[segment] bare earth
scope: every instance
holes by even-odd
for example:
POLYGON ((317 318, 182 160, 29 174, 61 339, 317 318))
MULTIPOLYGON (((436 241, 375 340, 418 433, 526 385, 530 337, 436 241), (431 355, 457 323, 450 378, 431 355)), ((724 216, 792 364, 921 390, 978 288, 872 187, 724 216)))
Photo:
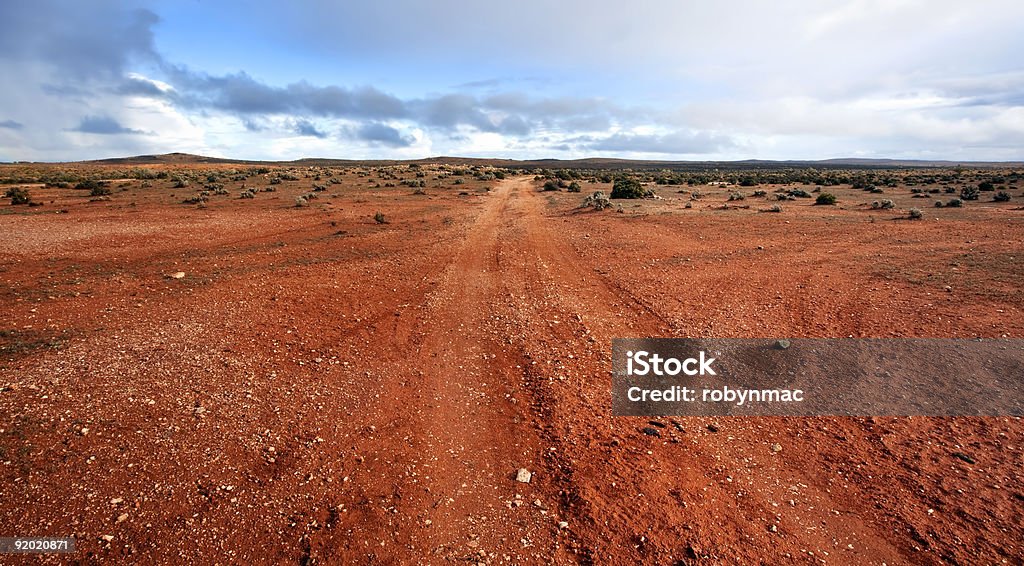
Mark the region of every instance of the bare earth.
POLYGON ((539 192, 531 176, 413 195, 408 187, 374 188, 352 176, 304 209, 292 206, 298 183, 246 200, 225 197, 202 209, 179 203, 188 191, 161 186, 114 193, 110 201, 90 203, 80 190, 30 187, 45 206, 0 215, 0 317, 5 355, 0 361, 0 536, 75 536, 79 552, 43 561, 175 563, 623 563, 1020 564, 1024 547, 1024 424, 1013 418, 783 418, 657 419, 661 437, 640 434, 648 419, 610 416, 610 352, 614 337, 961 337, 1024 336, 1024 214, 1017 203, 924 211, 924 221, 896 220, 904 211, 871 211, 861 191, 839 190, 840 208, 788 202, 781 214, 758 213, 766 203, 720 211, 726 192, 714 193, 690 210, 666 188, 664 200, 627 203, 623 214, 577 210, 582 195, 539 192), (519 467, 533 472, 530 484, 515 481, 519 467))

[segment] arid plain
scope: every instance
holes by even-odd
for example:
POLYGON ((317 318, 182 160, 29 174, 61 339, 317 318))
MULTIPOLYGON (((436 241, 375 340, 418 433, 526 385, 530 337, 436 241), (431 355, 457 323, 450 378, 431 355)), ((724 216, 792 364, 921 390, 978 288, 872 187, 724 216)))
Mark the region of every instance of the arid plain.
POLYGON ((1011 169, 777 170, 674 172, 493 167, 485 163, 293 164, 203 163, 181 158, 140 164, 0 165, 3 189, 22 188, 37 206, 0 204, 0 531, 77 538, 76 562, 124 560, 165 563, 704 563, 938 564, 1019 563, 1024 550, 1024 426, 1018 418, 630 418, 610 415, 610 341, 617 337, 1024 337, 1024 175, 1011 169), (627 174, 658 198, 612 201, 609 209, 580 208, 584 198, 627 174), (988 181, 976 199, 946 204, 988 181), (837 197, 835 204, 814 204, 824 191, 837 197), (529 484, 516 480, 521 467, 532 472, 529 484))

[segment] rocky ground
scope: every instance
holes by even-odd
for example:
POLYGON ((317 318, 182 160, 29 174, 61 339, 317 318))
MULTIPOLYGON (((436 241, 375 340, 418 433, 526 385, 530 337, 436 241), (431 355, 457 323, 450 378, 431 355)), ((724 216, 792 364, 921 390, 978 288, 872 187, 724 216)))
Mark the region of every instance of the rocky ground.
POLYGON ((781 337, 1021 337, 1024 333, 1024 214, 1015 203, 971 203, 963 209, 925 209, 923 220, 905 220, 911 197, 895 190, 896 210, 872 210, 863 192, 838 188, 839 206, 785 201, 782 213, 761 212, 770 202, 725 200, 731 189, 712 189, 700 200, 663 188, 660 199, 625 203, 622 212, 579 210, 582 196, 600 187, 585 183, 582 194, 540 192, 532 176, 425 190, 424 195, 350 174, 302 208, 293 205, 310 183, 296 180, 250 198, 212 197, 203 209, 180 203, 190 192, 160 181, 145 189, 132 181, 96 203, 72 188, 28 187, 42 207, 3 207, 0 217, 0 346, 0 535, 75 536, 78 553, 47 561, 174 563, 708 563, 934 564, 1019 563, 1024 553, 1024 425, 1016 418, 627 418, 610 416, 611 338, 648 336, 781 337))

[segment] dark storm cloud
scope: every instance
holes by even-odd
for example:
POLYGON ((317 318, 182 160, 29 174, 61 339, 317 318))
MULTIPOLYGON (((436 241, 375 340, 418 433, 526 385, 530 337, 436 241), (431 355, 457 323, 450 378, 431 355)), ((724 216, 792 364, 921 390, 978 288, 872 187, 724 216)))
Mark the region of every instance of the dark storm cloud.
POLYGON ((177 102, 187 107, 213 108, 243 115, 290 114, 324 117, 364 119, 389 119, 406 117, 405 103, 393 96, 372 87, 364 87, 351 89, 338 86, 316 86, 302 81, 282 87, 270 86, 255 79, 243 72, 229 75, 215 76, 193 72, 181 67, 166 65, 166 69, 172 83, 178 92, 177 102))
POLYGON ((126 9, 121 2, 103 0, 92 2, 60 2, 52 0, 40 0, 31 2, 0 2, 0 57, 16 60, 30 60, 41 62, 57 71, 60 76, 70 80, 90 80, 120 77, 132 62, 140 60, 159 60, 154 48, 152 27, 160 20, 154 12, 143 9, 126 9))
POLYGON ((24 128, 24 125, 21 123, 13 120, 4 120, 0 121, 0 128, 5 128, 15 130, 20 130, 24 128))
POLYGON ((310 122, 306 120, 296 120, 293 126, 296 133, 302 136, 308 136, 323 139, 328 137, 327 134, 319 130, 310 122))
POLYGON ((352 139, 385 146, 398 148, 411 146, 416 140, 409 136, 403 136, 399 130, 385 124, 375 123, 368 123, 356 127, 348 128, 343 131, 343 135, 352 139))
POLYGON ((102 116, 87 116, 82 119, 78 127, 72 130, 83 133, 104 135, 123 134, 142 134, 146 133, 139 130, 127 128, 123 126, 113 118, 102 116))

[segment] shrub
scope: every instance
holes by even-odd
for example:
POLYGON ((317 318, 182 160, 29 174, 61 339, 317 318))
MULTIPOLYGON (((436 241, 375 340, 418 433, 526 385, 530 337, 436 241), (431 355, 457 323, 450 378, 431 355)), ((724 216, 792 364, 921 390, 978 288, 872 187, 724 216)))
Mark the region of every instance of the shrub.
POLYGON ((189 186, 189 181, 184 178, 179 176, 174 179, 173 188, 184 188, 189 186))
POLYGON ((374 219, 377 224, 383 224, 387 223, 387 221, 384 215, 381 211, 377 211, 374 216, 374 219))
POLYGON ((640 182, 631 178, 623 177, 615 180, 610 198, 615 199, 632 199, 645 198, 653 196, 653 192, 644 188, 640 182))
POLYGON ((544 191, 559 191, 560 188, 557 182, 553 180, 549 180, 544 183, 543 188, 544 191))
POLYGON ((940 200, 936 200, 938 201, 935 201, 934 206, 936 208, 941 208, 945 205, 940 200))
POLYGON ((994 195, 993 200, 996 202, 1007 202, 1011 199, 1011 195, 1005 191, 999 191, 994 195))
POLYGON ((752 196, 757 197, 764 197, 767 195, 767 191, 761 190, 755 190, 752 196))
POLYGON ((729 201, 736 201, 745 200, 745 196, 742 193, 738 192, 732 192, 728 198, 729 201))
POLYGON ((5 192, 5 197, 11 199, 11 205, 31 204, 31 198, 28 190, 20 187, 12 187, 5 192))
POLYGON ((995 188, 992 182, 988 181, 980 182, 977 188, 981 191, 994 191, 995 188))
POLYGON ((834 205, 837 200, 835 196, 831 193, 825 192, 821 192, 817 197, 815 203, 817 205, 834 205))
POLYGON ((304 196, 300 195, 295 197, 295 206, 298 207, 304 207, 308 206, 308 201, 304 196))
POLYGON ((91 191, 101 186, 96 180, 89 179, 80 182, 76 184, 74 188, 77 190, 87 190, 91 191))
POLYGON ((246 189, 240 192, 239 199, 255 199, 255 189, 246 189))
POLYGON ((90 189, 90 196, 94 197, 110 195, 112 191, 107 187, 102 184, 98 183, 90 189))
POLYGON ((965 187, 961 190, 960 197, 963 200, 978 200, 980 195, 979 189, 975 187, 965 187))
POLYGON ((895 206, 893 201, 889 199, 884 199, 880 201, 875 201, 871 204, 873 209, 891 209, 895 206))
POLYGON ((774 204, 768 210, 767 208, 767 212, 777 213, 781 213, 784 209, 780 206, 782 205, 774 204))
POLYGON ((414 189, 412 194, 415 195, 426 195, 426 189, 422 187, 418 187, 414 189))
POLYGON ((961 199, 957 198, 954 198, 947 202, 946 206, 948 207, 952 207, 957 208, 962 207, 963 203, 961 199))
POLYGON ((913 219, 919 219, 923 218, 923 214, 921 210, 917 208, 911 208, 908 212, 908 218, 913 219))
POLYGON ((567 188, 568 192, 578 193, 581 192, 581 185, 577 182, 576 181, 572 181, 567 188))
POLYGON ((583 199, 580 208, 586 208, 591 207, 597 210, 601 210, 612 207, 612 203, 603 191, 595 191, 593 194, 583 199))
POLYGON ((794 189, 787 192, 790 197, 805 198, 811 198, 812 195, 806 191, 802 189, 794 189))
POLYGON ((952 194, 956 192, 956 191, 955 187, 946 187, 944 190, 944 192, 948 194, 952 194))

